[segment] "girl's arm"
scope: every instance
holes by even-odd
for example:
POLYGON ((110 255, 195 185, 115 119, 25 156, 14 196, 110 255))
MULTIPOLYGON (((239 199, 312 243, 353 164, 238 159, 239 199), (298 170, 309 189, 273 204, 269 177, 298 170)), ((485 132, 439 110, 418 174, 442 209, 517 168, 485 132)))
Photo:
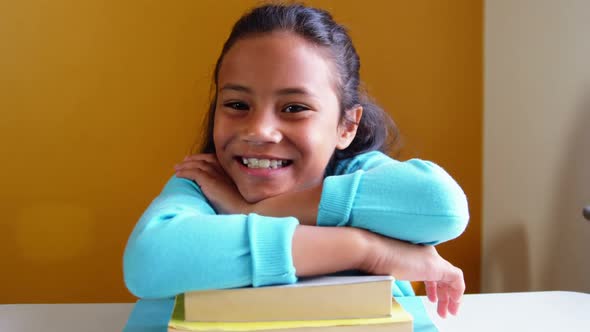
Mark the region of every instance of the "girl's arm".
POLYGON ((254 214, 247 215, 217 215, 193 181, 173 177, 141 217, 130 237, 124 255, 124 276, 127 287, 134 295, 144 298, 172 297, 185 291, 294 283, 298 276, 310 276, 355 269, 376 274, 387 274, 410 280, 430 280, 435 287, 427 288, 430 300, 439 299, 439 313, 446 314, 447 310, 455 313, 464 288, 461 272, 438 256, 433 248, 413 245, 379 236, 364 230, 348 227, 318 227, 299 225, 295 218, 282 218, 264 217, 254 214))
MULTIPOLYGON (((441 258, 432 246, 418 246, 378 235, 355 227, 309 227, 299 225, 293 233, 292 246, 292 259, 298 275, 303 276, 336 272, 344 270, 357 269, 372 273, 390 274, 400 279, 425 281, 427 294, 432 301, 438 300, 439 314, 445 316, 447 309, 454 313, 458 307, 458 302, 464 290, 464 283, 461 271, 441 258), (364 234, 363 241, 359 241, 358 234, 364 234)), ((300 218, 309 218, 311 225, 317 217, 321 221, 321 212, 317 211, 318 201, 324 201, 322 194, 322 187, 311 188, 304 192, 284 194, 261 202, 251 209, 224 174, 217 169, 214 158, 208 155, 196 155, 187 158, 175 168, 178 176, 199 182, 199 196, 205 193, 210 202, 218 212, 229 214, 244 211, 254 211, 278 217, 286 215, 294 215, 300 218)), ((363 174, 391 163, 410 165, 414 162, 400 163, 380 153, 370 153, 339 164, 336 174, 363 174)), ((375 222, 374 225, 383 226, 383 234, 390 237, 395 237, 396 229, 375 222)), ((458 185, 447 174, 434 164, 418 161, 428 166, 434 166, 435 170, 442 173, 442 178, 450 179, 458 189, 458 185)), ((347 180, 346 176, 333 176, 337 178, 347 180)), ((210 213, 214 213, 213 208, 207 204, 210 213)), ((401 292, 411 294, 411 289, 401 292)), ((343 213, 352 213, 344 208, 343 213)), ((423 240, 416 243, 428 243, 423 240)), ((343 223, 334 226, 345 226, 343 223)), ((378 181, 382 186, 384 181, 378 181)), ((352 226, 359 225, 351 222, 352 226)), ((459 187, 460 194, 464 196, 459 187)), ((379 233, 378 229, 372 231, 379 233)), ((395 225, 401 227, 405 225, 395 225)))
POLYGON ((297 277, 331 273, 358 268, 362 265, 366 239, 353 229, 341 228, 322 228, 299 225, 294 217, 283 218, 265 217, 256 214, 242 215, 217 215, 197 185, 192 181, 173 177, 140 218, 128 241, 124 255, 124 279, 129 290, 138 297, 147 298, 171 297, 182 292, 197 290, 295 283, 297 277))
POLYGON ((349 226, 362 228, 389 237, 416 243, 433 245, 450 240, 460 235, 466 227, 469 218, 467 199, 461 188, 446 171, 432 162, 415 159, 404 162, 396 161, 381 153, 373 152, 362 156, 357 160, 352 162, 374 164, 369 168, 362 165, 356 167, 350 165, 352 172, 326 178, 323 185, 323 192, 318 215, 318 226, 349 226))
POLYGON ((415 159, 404 162, 399 162, 379 152, 370 152, 343 162, 336 168, 336 175, 327 177, 322 185, 303 191, 285 194, 262 201, 250 208, 257 213, 274 216, 297 216, 302 224, 325 226, 349 226, 365 229, 388 237, 421 244, 437 244, 457 237, 464 231, 469 217, 466 197, 457 183, 440 167, 431 162, 415 159))
POLYGON ((149 298, 170 297, 183 292, 192 290, 237 287, 251 285, 257 286, 273 284, 292 283, 296 281, 295 270, 292 260, 292 238, 298 223, 295 218, 281 218, 265 217, 254 214, 246 215, 217 215, 195 183, 189 180, 173 177, 167 184, 160 195, 154 200, 139 220, 128 241, 124 255, 124 276, 127 287, 135 296, 149 298))

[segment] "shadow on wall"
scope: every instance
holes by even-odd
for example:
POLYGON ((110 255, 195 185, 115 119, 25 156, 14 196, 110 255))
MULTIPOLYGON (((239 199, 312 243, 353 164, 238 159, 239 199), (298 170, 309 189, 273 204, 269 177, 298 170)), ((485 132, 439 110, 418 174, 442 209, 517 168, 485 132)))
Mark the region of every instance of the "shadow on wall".
POLYGON ((491 275, 487 276, 492 283, 487 288, 498 290, 500 289, 504 292, 515 292, 529 289, 530 283, 529 250, 528 252, 529 244, 527 239, 525 227, 523 223, 516 220, 510 226, 503 228, 502 233, 498 234, 491 242, 489 246, 487 262, 489 267, 488 272, 491 275))
POLYGON ((550 230, 545 241, 551 249, 551 255, 548 255, 544 270, 543 284, 545 288, 553 290, 564 290, 590 292, 590 266, 588 258, 590 251, 590 221, 585 220, 582 213, 584 207, 590 205, 590 86, 586 86, 582 101, 576 111, 571 131, 564 134, 569 135, 567 142, 567 147, 563 149, 561 167, 557 179, 554 205, 550 230))

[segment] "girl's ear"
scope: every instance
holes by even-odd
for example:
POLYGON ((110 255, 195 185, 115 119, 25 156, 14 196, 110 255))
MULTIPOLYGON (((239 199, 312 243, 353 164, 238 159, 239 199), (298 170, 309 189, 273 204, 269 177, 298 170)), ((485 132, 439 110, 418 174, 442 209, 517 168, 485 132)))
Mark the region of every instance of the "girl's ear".
POLYGON ((352 142, 356 134, 358 126, 362 116, 363 108, 360 104, 354 108, 347 110, 343 120, 338 127, 338 141, 336 145, 336 149, 342 150, 346 149, 352 142))

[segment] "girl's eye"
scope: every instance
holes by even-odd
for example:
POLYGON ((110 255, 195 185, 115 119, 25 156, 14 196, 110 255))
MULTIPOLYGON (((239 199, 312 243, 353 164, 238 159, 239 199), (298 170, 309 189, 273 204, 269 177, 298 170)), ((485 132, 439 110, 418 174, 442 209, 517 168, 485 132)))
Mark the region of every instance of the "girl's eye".
POLYGON ((224 105, 222 106, 227 107, 237 110, 248 110, 249 106, 246 104, 242 102, 231 102, 227 103, 222 104, 224 105))
POLYGON ((297 113, 309 110, 309 108, 301 105, 290 105, 286 107, 285 107, 283 111, 286 113, 297 113))

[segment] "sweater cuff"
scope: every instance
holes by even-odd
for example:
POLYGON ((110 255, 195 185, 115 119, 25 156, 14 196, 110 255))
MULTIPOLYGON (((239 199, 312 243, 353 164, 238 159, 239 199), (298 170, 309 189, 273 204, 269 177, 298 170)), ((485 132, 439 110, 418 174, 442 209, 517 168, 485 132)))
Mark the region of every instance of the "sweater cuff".
POLYGON ((254 287, 266 286, 276 284, 291 284, 297 282, 292 256, 292 241, 295 229, 298 224, 297 218, 277 218, 261 216, 256 214, 250 214, 248 217, 248 232, 252 262, 252 283, 254 287))
POLYGON ((361 178, 364 171, 359 170, 353 173, 344 175, 331 176, 324 179, 322 193, 319 208, 317 222, 318 226, 348 226, 353 203, 359 184, 361 178))

